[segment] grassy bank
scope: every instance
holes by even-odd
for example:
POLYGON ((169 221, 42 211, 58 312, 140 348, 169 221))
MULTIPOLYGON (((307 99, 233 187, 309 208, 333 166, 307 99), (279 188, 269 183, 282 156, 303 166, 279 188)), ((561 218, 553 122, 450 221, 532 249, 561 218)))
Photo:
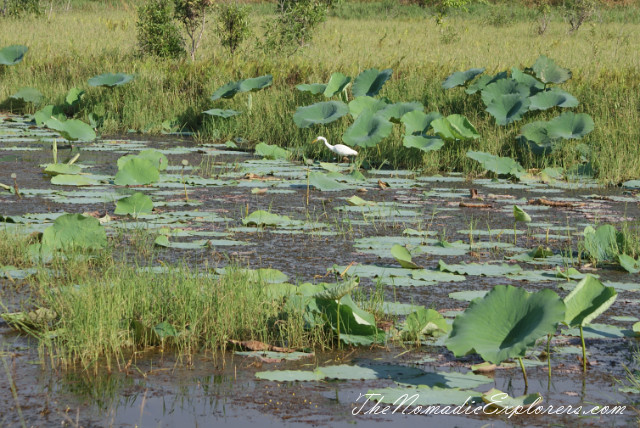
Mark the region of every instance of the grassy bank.
POLYGON ((297 107, 322 100, 294 89, 298 83, 326 82, 333 71, 339 71, 352 76, 369 67, 394 68, 393 76, 380 93, 393 101, 421 101, 427 111, 465 114, 483 136, 479 142, 451 145, 438 152, 425 153, 402 147, 402 130, 397 126, 392 135, 377 146, 363 151, 363 156, 370 164, 421 169, 429 173, 455 170, 477 173, 479 166, 464 155, 469 148, 517 158, 525 167, 572 166, 581 158, 572 141, 551 156, 539 158, 520 148, 515 139, 523 124, 556 116, 550 111, 529 116, 506 127, 497 126, 477 95, 470 98, 460 88, 444 92, 439 85, 450 72, 475 67, 486 67, 488 73, 532 65, 541 53, 573 71, 573 78, 562 87, 582 102, 575 111, 592 115, 596 129, 583 140, 592 148, 587 156, 604 182, 615 183, 638 176, 640 169, 640 129, 631 125, 640 122, 640 60, 636 51, 640 31, 635 7, 620 15, 615 8, 602 13, 609 18, 586 24, 577 32, 567 35, 568 25, 556 17, 543 37, 535 34, 535 23, 523 12, 501 24, 493 26, 486 18, 497 10, 486 7, 476 14, 454 14, 443 30, 425 12, 386 14, 383 19, 370 17, 368 13, 343 12, 347 7, 375 10, 382 4, 345 4, 319 28, 313 44, 291 55, 278 55, 258 50, 256 41, 261 38, 261 24, 267 18, 264 5, 255 6, 253 38, 233 58, 222 49, 211 26, 204 37, 196 62, 139 57, 136 48, 135 7, 100 6, 92 3, 68 12, 54 12, 50 17, 4 20, 0 29, 0 45, 20 43, 31 49, 19 65, 1 70, 0 102, 24 86, 37 88, 45 95, 47 103, 61 103, 70 87, 78 87, 87 90, 84 118, 93 111, 106 117, 101 132, 106 135, 133 130, 159 134, 166 120, 196 131, 200 140, 222 140, 238 137, 301 149, 297 153, 316 158, 326 157, 328 152, 308 144, 319 133, 335 144, 350 123, 347 119, 320 128, 298 129, 291 118, 297 107), (273 87, 253 95, 253 112, 225 120, 204 118, 201 112, 213 107, 247 110, 245 95, 229 100, 209 101, 210 94, 230 80, 251 77, 268 73, 274 75, 273 87), (136 73, 135 82, 112 90, 88 87, 87 78, 106 72, 136 73))

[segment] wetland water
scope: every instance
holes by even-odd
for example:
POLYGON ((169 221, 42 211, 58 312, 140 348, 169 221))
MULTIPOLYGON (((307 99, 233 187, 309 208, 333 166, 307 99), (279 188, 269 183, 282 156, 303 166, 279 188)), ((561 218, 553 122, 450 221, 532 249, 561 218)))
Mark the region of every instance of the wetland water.
MULTIPOLYGON (((22 117, 0 117, 0 183, 14 185, 10 174, 15 173, 22 198, 5 191, 0 191, 0 215, 15 220, 0 227, 29 233, 46 229, 60 214, 90 212, 113 217, 105 225, 110 236, 138 228, 151 231, 172 228, 171 247, 157 248, 159 261, 184 261, 195 266, 224 267, 230 258, 250 267, 282 270, 292 284, 319 280, 333 269, 359 275, 362 289, 383 286, 387 312, 406 316, 410 304, 437 309, 451 322, 473 299, 498 284, 512 284, 533 292, 548 287, 564 297, 576 283, 556 276, 556 266, 594 273, 619 292, 616 302, 585 331, 591 367, 585 376, 581 371, 579 337, 565 329, 553 339, 552 378, 549 382, 546 360, 540 358, 544 342, 527 353, 528 393, 540 392, 546 405, 561 406, 627 405, 624 415, 578 416, 429 416, 351 414, 363 402, 357 398, 372 389, 396 386, 391 378, 410 379, 402 370, 462 374, 481 361, 477 354, 457 359, 443 345, 443 338, 424 341, 422 348, 403 348, 400 342, 316 354, 296 361, 273 362, 255 355, 195 355, 190 364, 175 360, 171 353, 152 350, 137 357, 131 366, 111 373, 62 370, 40 360, 36 343, 0 320, 1 355, 6 365, 0 369, 0 426, 19 426, 23 419, 27 426, 243 426, 378 425, 545 426, 555 424, 574 426, 629 426, 637 423, 638 394, 620 392, 618 380, 624 379, 639 342, 630 329, 639 316, 640 276, 605 265, 596 269, 575 256, 585 226, 637 220, 640 198, 634 188, 603 189, 587 178, 553 182, 476 179, 471 181, 457 175, 424 177, 409 171, 369 171, 361 181, 347 175, 349 165, 303 165, 282 160, 268 160, 221 145, 200 144, 176 137, 147 140, 141 135, 76 144, 81 148, 78 163, 97 184, 83 187, 52 185, 41 165, 51 162, 51 142, 55 135, 26 123, 22 117), (149 148, 160 150, 169 158, 169 167, 155 184, 138 189, 154 199, 155 211, 136 220, 112 215, 116 201, 132 192, 125 187, 112 185, 119 157, 149 148), (298 382, 276 382, 256 379, 256 372, 275 370, 306 370, 344 363, 395 374, 368 380, 329 380, 298 382), (448 283, 422 278, 399 266, 389 251, 396 242, 410 249, 421 268, 436 269, 440 260, 449 265, 474 262, 491 264, 448 283), (259 228, 242 224, 242 219, 258 209, 292 218, 285 226, 259 228), (324 173, 342 185, 337 191, 310 189, 307 205, 307 173, 324 173), (531 223, 519 223, 515 246, 512 209, 516 203, 532 216, 531 223), (469 189, 476 189, 490 208, 462 208, 459 202, 472 202, 469 189), (541 259, 528 259, 522 255, 539 245, 550 247, 554 255, 541 259), (529 204, 539 198, 569 203, 563 207, 529 204), (510 271, 496 275, 489 266, 509 263, 510 271), (353 205, 346 201, 355 195, 373 204, 353 205)), ((526 392, 520 370, 509 366, 488 374, 492 382, 468 388, 480 393, 495 387, 516 397, 526 392)), ((0 275, 0 299, 8 312, 22 309, 29 276, 15 283, 0 275)), ((58 158, 71 157, 71 149, 60 144, 58 158)))

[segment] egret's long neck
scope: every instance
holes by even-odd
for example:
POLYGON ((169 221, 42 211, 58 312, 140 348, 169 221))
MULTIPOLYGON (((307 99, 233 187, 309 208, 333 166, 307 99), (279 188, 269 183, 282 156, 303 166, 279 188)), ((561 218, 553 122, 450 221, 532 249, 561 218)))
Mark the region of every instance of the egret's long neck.
POLYGON ((322 137, 320 137, 320 140, 324 142, 325 146, 330 149, 333 149, 333 146, 329 144, 326 138, 322 137))

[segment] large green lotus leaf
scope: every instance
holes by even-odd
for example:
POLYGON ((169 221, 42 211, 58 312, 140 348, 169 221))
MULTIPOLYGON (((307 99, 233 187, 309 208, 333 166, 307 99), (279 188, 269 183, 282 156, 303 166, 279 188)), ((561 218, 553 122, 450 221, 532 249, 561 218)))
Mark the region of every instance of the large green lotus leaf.
POLYGON ((349 112, 349 108, 345 103, 338 101, 328 101, 326 102, 320 102, 309 106, 299 107, 294 114, 293 119, 296 125, 300 128, 307 128, 317 124, 327 124, 337 120, 345 115, 349 112))
POLYGON ((440 149, 444 146, 444 142, 441 138, 434 136, 408 135, 405 135, 403 139, 403 146, 409 148, 416 148, 423 151, 427 152, 432 151, 436 151, 440 149))
POLYGON ((536 340, 548 334, 555 334, 558 324, 565 319, 565 305, 555 292, 545 289, 535 293, 530 293, 523 289, 511 286, 497 285, 482 298, 473 300, 463 314, 457 316, 454 321, 451 333, 445 343, 447 347, 456 356, 461 356, 475 351, 486 361, 497 364, 514 357, 523 357, 527 349, 535 344, 536 340))
POLYGON ((584 326, 590 323, 610 307, 617 297, 617 293, 614 287, 606 287, 597 279, 591 275, 586 275, 565 298, 564 302, 566 306, 565 323, 570 327, 575 327, 584 326))
POLYGON ((316 95, 324 92, 327 86, 326 84, 318 83, 314 83, 310 84, 300 84, 296 86, 296 89, 303 92, 309 92, 314 95, 316 95))
POLYGON ((513 205, 513 211, 514 221, 517 222, 531 222, 532 220, 529 214, 525 212, 522 208, 517 205, 513 205))
MULTIPOLYGON (((420 376, 395 381, 402 385, 411 385, 419 387, 423 386, 435 388, 435 387, 444 388, 465 388, 463 389, 476 388, 484 384, 495 382, 493 378, 470 372, 462 373, 452 371, 450 372, 427 372, 420 376)), ((447 324, 448 331, 452 328, 447 324)))
POLYGON ((65 98, 65 102, 68 106, 73 107, 77 106, 84 97, 85 95, 85 91, 78 88, 71 88, 68 92, 65 98))
POLYGON ((444 388, 423 386, 421 387, 392 387, 369 390, 365 396, 371 400, 389 404, 403 408, 407 406, 462 405, 466 403, 468 405, 482 403, 482 399, 480 393, 472 390, 463 390, 455 388, 444 388))
POLYGON ((387 69, 380 71, 375 68, 362 71, 355 79, 352 88, 352 93, 354 97, 365 96, 376 96, 379 92, 384 84, 392 75, 392 69, 387 69))
POLYGON ((548 122, 547 128, 549 136, 553 138, 580 139, 594 129, 594 121, 587 113, 582 113, 566 112, 548 122))
POLYGON ((530 94, 529 88, 513 79, 509 78, 505 78, 488 85, 482 90, 481 96, 485 105, 488 106, 495 100, 506 95, 517 95, 521 98, 527 98, 530 94))
POLYGON ((88 82, 90 86, 97 87, 103 86, 110 87, 120 86, 126 84, 134 79, 134 75, 130 74, 120 73, 106 73, 101 75, 95 76, 89 79, 88 82))
POLYGON ((550 83, 560 84, 568 80, 572 77, 571 71, 558 66, 554 61, 543 55, 541 55, 534 64, 532 68, 537 78, 545 84, 550 83))
POLYGON ((94 178, 83 175, 78 175, 60 174, 51 178, 51 184, 55 185, 78 186, 86 186, 97 185, 101 183, 94 178))
POLYGON ((636 260, 632 257, 628 255, 624 254, 620 254, 617 256, 618 262, 621 267, 627 271, 627 272, 635 274, 640 273, 640 259, 636 260))
POLYGON ((448 76, 442 84, 442 89, 450 89, 455 87, 464 85, 485 71, 485 68, 472 68, 465 71, 459 71, 455 72, 448 76))
POLYGON ((327 85, 323 93, 325 97, 329 98, 342 91, 351 81, 351 77, 345 75, 339 72, 334 72, 331 76, 327 85))
POLYGON ((529 88, 529 95, 534 95, 539 92, 545 90, 545 85, 540 81, 533 76, 529 74, 525 73, 516 67, 512 67, 511 78, 520 84, 525 86, 529 88))
POLYGON ((402 116, 401 121, 405 127, 405 135, 424 135, 429 130, 432 121, 443 117, 439 112, 431 112, 427 114, 419 110, 411 111, 402 116))
POLYGON ((475 263, 447 264, 441 260, 440 260, 438 264, 439 271, 446 272, 462 275, 502 276, 512 274, 516 274, 522 271, 522 269, 518 264, 512 265, 504 263, 500 265, 485 263, 481 264, 475 263))
POLYGON ((140 192, 137 192, 132 195, 118 200, 116 204, 116 208, 113 214, 120 215, 131 215, 136 218, 140 214, 150 214, 153 210, 153 203, 150 197, 140 192))
POLYGON ((203 112, 203 114, 207 114, 207 115, 219 117, 223 118, 227 118, 241 114, 241 112, 236 110, 228 109, 225 110, 223 109, 214 108, 203 112))
POLYGON ((334 331, 338 332, 338 318, 340 326, 340 339, 347 344, 354 345, 368 345, 383 342, 385 338, 384 332, 376 327, 375 319, 374 315, 363 310, 358 307, 348 294, 340 299, 340 306, 336 300, 315 298, 311 299, 308 308, 313 312, 322 315, 334 331), (338 310, 340 314, 338 317, 338 310))
POLYGON ((482 91, 487 86, 500 80, 508 78, 506 70, 502 72, 500 72, 493 76, 484 75, 479 77, 475 82, 468 87, 465 91, 468 94, 473 94, 479 91, 482 91))
POLYGON ((444 333, 448 333, 451 328, 447 322, 441 314, 433 309, 419 308, 419 309, 409 314, 405 320, 402 330, 402 335, 405 340, 419 340, 421 336, 435 336, 444 333))
POLYGON ((21 89, 9 98, 16 99, 35 104, 39 104, 43 98, 43 94, 35 88, 26 87, 21 89))
POLYGON ((358 117, 350 127, 343 134, 342 139, 345 143, 351 146, 372 147, 376 145, 382 140, 390 135, 393 128, 393 124, 387 120, 368 110, 364 110, 358 117))
POLYGON ((114 183, 117 185, 147 185, 157 182, 159 178, 159 170, 153 162, 148 159, 137 157, 127 159, 120 167, 115 177, 114 183))
POLYGON ((394 244, 391 250, 391 254, 402 267, 408 269, 421 269, 421 267, 416 264, 412 261, 412 257, 410 253, 407 248, 398 244, 394 244))
POLYGON ((458 114, 453 114, 446 117, 447 122, 448 120, 449 125, 452 130, 455 137, 460 140, 464 140, 477 139, 481 137, 475 128, 468 120, 465 116, 458 114))
POLYGON ((479 162, 483 168, 496 174, 501 175, 511 175, 517 177, 525 173, 524 168, 516 161, 508 157, 500 157, 488 153, 475 151, 468 151, 466 156, 479 162))
POLYGON ((530 102, 529 98, 524 97, 519 94, 507 94, 505 95, 501 95, 491 100, 490 104, 487 105, 486 111, 490 113, 495 119, 497 124, 503 126, 521 119, 524 114, 529 110, 530 102))
POLYGON ((583 232, 585 249, 591 257, 597 261, 614 261, 624 246, 624 241, 623 234, 617 231, 615 227, 609 224, 600 226, 596 229, 590 226, 586 227, 583 232))
POLYGON ((245 217, 242 221, 243 224, 247 226, 277 226, 291 224, 293 221, 287 216, 285 216, 267 212, 263 210, 258 210, 245 217))
POLYGON ((579 102, 577 99, 570 94, 558 88, 552 88, 551 90, 537 93, 537 94, 529 98, 530 102, 529 110, 546 110, 554 107, 569 108, 578 106, 579 102))
POLYGON ((257 77, 245 79, 238 82, 238 90, 241 92, 252 92, 259 91, 272 85, 273 79, 273 75, 266 75, 257 77))
POLYGON ((43 126, 47 121, 53 117, 61 121, 65 120, 66 117, 61 107, 52 105, 48 105, 37 111, 34 115, 34 118, 38 126, 43 126))
POLYGON ((518 138, 521 144, 528 144, 533 153, 539 155, 545 154, 553 150, 558 139, 559 138, 553 138, 549 135, 548 122, 544 121, 534 121, 523 126, 519 135, 518 138))
POLYGON ((166 156, 161 152, 157 150, 151 149, 141 151, 136 155, 127 155, 120 157, 117 161, 117 165, 120 170, 127 161, 135 157, 149 160, 159 171, 164 171, 168 166, 168 160, 166 156))
POLYGON ((385 98, 379 99, 367 96, 362 96, 353 99, 349 104, 349 112, 355 120, 364 110, 368 110, 374 113, 378 112, 386 108, 389 104, 385 98))
POLYGON ((335 300, 340 299, 353 291, 357 287, 359 283, 359 279, 357 277, 353 277, 347 281, 328 287, 323 290, 313 294, 312 297, 316 298, 325 299, 335 300))
POLYGON ((82 214, 64 214, 57 218, 52 226, 48 227, 43 233, 42 238, 42 245, 51 249, 82 248, 83 249, 103 249, 107 244, 106 233, 104 228, 96 218, 80 215, 82 214))
POLYGON ((415 111, 421 111, 425 108, 421 103, 417 102, 401 102, 386 106, 385 108, 378 112, 378 115, 382 117, 395 123, 400 123, 400 119, 407 113, 415 111))
POLYGON ((309 175, 309 184, 318 190, 323 191, 338 191, 345 190, 349 188, 349 186, 343 183, 337 181, 320 172, 311 172, 309 175))
POLYGON ((28 49, 26 46, 20 45, 12 45, 0 49, 0 65, 4 65, 8 66, 17 64, 17 63, 21 62, 28 49))
POLYGON ((256 372, 256 377, 260 379, 281 382, 306 381, 319 381, 324 379, 324 375, 319 371, 289 370, 276 370, 272 371, 256 372))
POLYGON ((74 175, 79 174, 83 169, 79 166, 74 164, 68 165, 70 164, 62 164, 50 164, 45 168, 44 172, 48 174, 53 176, 63 174, 70 175, 74 175))
POLYGON ((240 90, 239 83, 241 82, 230 82, 217 89, 213 94, 210 99, 214 101, 221 98, 227 98, 225 99, 231 98, 240 90))
POLYGON ((66 139, 70 141, 92 141, 96 139, 96 134, 91 126, 77 119, 71 119, 62 121, 55 117, 51 117, 44 122, 44 126, 57 131, 66 139))
POLYGON ((289 159, 291 156, 291 152, 285 149, 275 145, 270 145, 261 142, 255 146, 255 154, 264 158, 269 159, 289 159))

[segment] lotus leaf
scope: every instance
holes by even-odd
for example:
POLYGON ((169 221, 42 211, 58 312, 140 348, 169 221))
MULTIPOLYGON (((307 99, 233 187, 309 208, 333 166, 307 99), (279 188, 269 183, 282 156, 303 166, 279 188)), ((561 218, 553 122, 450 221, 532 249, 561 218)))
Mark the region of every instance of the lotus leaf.
POLYGON ((311 312, 321 315, 334 331, 340 331, 340 340, 347 344, 354 345, 368 345, 383 342, 385 338, 384 332, 376 327, 375 319, 374 315, 364 311, 358 307, 349 295, 346 295, 339 300, 340 304, 335 300, 329 299, 313 298, 309 304, 308 307, 311 312))
POLYGON ((432 309, 421 308, 408 315, 403 326, 402 331, 403 338, 406 340, 420 340, 422 336, 436 336, 440 334, 444 334, 449 332, 451 328, 442 315, 438 312, 432 309))
POLYGON ((555 107, 567 108, 576 107, 579 103, 577 99, 570 94, 557 88, 554 88, 548 91, 541 92, 529 98, 530 102, 529 110, 546 110, 555 107))
POLYGON ((592 118, 586 113, 580 113, 566 112, 548 122, 548 132, 550 137, 553 138, 579 139, 591 132, 594 128, 594 123, 592 118))
POLYGON ((118 200, 114 214, 119 215, 130 215, 135 218, 140 214, 148 214, 152 212, 153 208, 153 203, 150 197, 140 192, 137 192, 132 195, 118 200))
POLYGON ((383 388, 379 389, 369 390, 366 395, 370 400, 391 404, 399 407, 403 409, 409 406, 413 406, 418 410, 422 406, 449 405, 470 405, 483 402, 480 394, 474 391, 464 390, 453 388, 445 388, 422 386, 421 387, 383 388))
POLYGON ((325 174, 318 172, 311 172, 309 175, 309 184, 318 190, 323 191, 338 191, 345 190, 350 187, 345 184, 341 183, 329 177, 325 174))
POLYGON ((352 88, 352 93, 354 97, 365 96, 376 96, 379 92, 384 84, 392 75, 392 69, 387 69, 380 71, 374 68, 361 72, 355 79, 352 88))
POLYGON ((484 103, 487 106, 491 105, 495 100, 508 95, 517 95, 521 98, 527 98, 530 94, 529 88, 513 79, 506 78, 497 81, 486 86, 482 91, 481 96, 484 103))
POLYGON ((529 99, 519 94, 508 94, 504 95, 500 95, 492 99, 490 103, 487 106, 486 111, 490 113, 495 119, 497 124, 503 126, 521 119, 524 114, 529 110, 530 103, 529 99))
POLYGON ((10 66, 21 62, 28 49, 26 46, 20 45, 11 45, 0 49, 0 65, 10 66))
POLYGON ((525 173, 524 168, 516 161, 508 157, 501 157, 489 154, 489 153, 473 151, 468 151, 466 156, 479 162, 483 168, 498 175, 510 175, 518 177, 525 173))
POLYGON ((54 117, 60 121, 67 119, 62 110, 59 106, 48 105, 37 111, 34 115, 34 118, 38 126, 43 126, 50 118, 54 117))
POLYGON ((101 249, 105 247, 107 242, 105 229, 96 218, 80 215, 82 214, 63 214, 55 220, 53 225, 44 230, 42 237, 42 246, 53 250, 73 248, 82 249, 101 249))
POLYGON ((523 209, 516 205, 513 205, 513 210, 514 220, 517 222, 531 222, 531 218, 523 209))
POLYGON ((532 69, 538 79, 546 84, 551 83, 559 84, 568 80, 572 77, 572 73, 567 69, 562 68, 556 65, 554 61, 543 55, 541 55, 532 67, 532 69))
POLYGON ((101 183, 94 178, 83 175, 76 175, 60 174, 51 178, 51 184, 56 185, 86 186, 97 185, 101 183))
POLYGON ((275 145, 269 145, 265 143, 258 143, 255 148, 255 154, 264 158, 269 159, 289 159, 291 156, 291 152, 285 149, 275 145))
POLYGON ((520 142, 523 144, 528 144, 534 154, 541 155, 548 153, 553 149, 558 139, 557 138, 553 138, 549 135, 548 122, 542 121, 537 121, 526 124, 522 127, 521 132, 518 137, 520 142))
POLYGON ((567 326, 572 327, 584 326, 592 322, 598 316, 611 306, 617 297, 617 293, 613 287, 606 287, 597 279, 591 275, 586 275, 565 298, 566 312, 564 321, 567 326))
POLYGON ((345 115, 349 112, 348 106, 342 102, 336 101, 327 101, 318 103, 308 106, 298 108, 293 117, 295 124, 300 128, 307 128, 317 124, 326 124, 337 120, 345 115))
POLYGON ((338 93, 342 92, 346 86, 351 82, 351 78, 339 72, 337 72, 332 74, 326 87, 323 92, 325 97, 329 98, 333 96, 338 93))
POLYGON ((420 135, 424 136, 431 126, 432 121, 443 117, 439 112, 432 112, 427 114, 422 111, 416 110, 407 113, 401 118, 401 122, 405 125, 405 135, 420 135))
POLYGON ((632 257, 628 255, 624 254, 620 254, 616 257, 618 257, 618 261, 622 268, 626 270, 627 272, 637 274, 635 273, 640 273, 640 259, 636 260, 632 257))
POLYGON ((533 76, 529 74, 523 72, 519 69, 513 66, 511 75, 512 79, 520 84, 525 86, 529 88, 529 95, 533 95, 545 89, 544 83, 540 81, 533 76))
POLYGON ((420 269, 421 267, 412 262, 412 257, 409 251, 405 247, 395 243, 391 249, 391 254, 402 267, 408 269, 420 269))
POLYGON ((85 91, 77 88, 74 88, 70 89, 65 98, 65 102, 68 106, 72 107, 76 107, 80 102, 83 98, 85 94, 85 91))
POLYGON ((285 216, 267 212, 263 210, 258 210, 245 217, 242 221, 243 225, 254 226, 278 226, 282 225, 291 224, 292 220, 287 216, 285 216))
POLYGON ((333 300, 337 300, 349 294, 359 285, 359 280, 356 276, 346 281, 326 288, 322 291, 313 294, 312 297, 316 298, 333 300))
POLYGON ((214 101, 221 98, 231 98, 240 90, 238 82, 230 82, 217 89, 213 94, 210 99, 214 101))
POLYGON ((158 168, 151 160, 137 156, 135 157, 130 157, 120 165, 114 181, 115 185, 147 185, 157 182, 159 178, 159 172, 158 168))
POLYGON ((13 94, 10 98, 20 100, 31 103, 35 104, 39 104, 43 98, 43 94, 35 88, 26 87, 20 89, 17 93, 13 94))
POLYGON ((95 87, 105 86, 110 88, 123 85, 133 80, 135 76, 131 74, 119 73, 106 73, 101 75, 95 76, 88 80, 89 85, 95 87))
POLYGON ((475 351, 486 361, 497 364, 511 358, 524 356, 527 349, 535 344, 536 340, 546 335, 555 333, 558 324, 565 319, 565 304, 553 291, 545 289, 535 293, 529 293, 523 289, 511 286, 497 285, 482 298, 472 301, 464 313, 456 317, 449 337, 446 341, 446 347, 459 357, 475 351))
POLYGON ((624 248, 624 235, 616 230, 614 226, 608 224, 600 226, 596 229, 590 226, 586 227, 583 232, 584 240, 584 247, 590 257, 597 261, 613 261, 620 253, 622 248, 624 248))
POLYGON ((401 118, 407 113, 417 111, 422 112, 424 107, 421 103, 417 102, 402 102, 398 103, 392 104, 386 106, 385 108, 378 112, 378 115, 386 119, 399 124, 401 118))
POLYGON ((271 86, 273 79, 273 75, 265 75, 257 77, 245 79, 238 82, 237 81, 239 92, 255 92, 271 86))
POLYGON ((362 96, 353 99, 348 105, 350 113, 355 120, 363 111, 368 110, 374 113, 376 113, 386 108, 389 104, 386 99, 377 99, 372 97, 366 96, 362 96))
MULTIPOLYGON (((424 386, 433 388, 437 387, 444 388, 475 388, 485 384, 494 382, 493 378, 471 372, 463 373, 452 371, 450 372, 425 372, 423 375, 405 380, 396 380, 397 383, 404 385, 410 385, 420 387, 424 386)), ((448 330, 452 329, 447 324, 448 330)))
POLYGON ((376 145, 382 140, 390 135, 393 127, 392 123, 368 110, 364 110, 358 117, 350 127, 343 134, 342 139, 345 143, 351 146, 372 147, 376 145))
POLYGON ((443 272, 448 272, 463 275, 501 276, 522 272, 522 268, 518 265, 510 265, 504 263, 500 265, 484 263, 484 264, 471 263, 451 264, 447 264, 440 259, 438 266, 439 270, 443 272))
POLYGON ((507 71, 502 71, 504 72, 500 72, 493 76, 484 75, 479 77, 475 82, 468 87, 465 91, 468 94, 473 94, 479 91, 481 91, 489 85, 503 79, 507 79, 507 71))
POLYGON ((483 401, 488 404, 488 414, 493 414, 494 410, 498 415, 500 410, 510 411, 513 409, 520 409, 523 411, 534 405, 538 405, 542 403, 543 399, 540 393, 533 393, 513 398, 506 393, 492 387, 492 389, 482 394, 483 401))
POLYGON ((226 110, 215 108, 203 112, 203 114, 207 114, 207 115, 219 117, 223 118, 227 118, 241 114, 241 112, 239 111, 228 109, 226 110))
POLYGON ((442 84, 442 89, 450 89, 459 86, 466 85, 466 83, 472 80, 477 76, 484 72, 486 68, 472 68, 465 71, 459 71, 455 72, 448 76, 442 84))
POLYGON ((431 123, 435 133, 440 137, 446 140, 461 140, 478 139, 479 135, 476 130, 464 116, 455 114, 449 116, 435 119, 431 123))
POLYGON ((423 151, 427 152, 432 151, 436 151, 440 149, 444 146, 444 142, 441 138, 433 136, 407 135, 405 135, 403 139, 403 146, 409 148, 416 148, 423 151))
POLYGON ((296 86, 296 89, 303 92, 309 92, 314 95, 316 95, 324 92, 327 86, 326 84, 317 83, 314 83, 310 84, 301 84, 296 86))
POLYGON ((151 149, 141 151, 136 155, 127 155, 120 157, 117 161, 117 165, 119 169, 122 168, 127 161, 135 157, 149 160, 159 171, 163 171, 167 169, 168 165, 168 160, 166 156, 161 152, 157 150, 151 149))
POLYGON ((57 131, 66 139, 70 141, 92 141, 96 139, 96 134, 91 126, 77 119, 73 119, 61 121, 56 117, 49 117, 44 123, 45 126, 49 128, 57 131))
POLYGON ((68 165, 70 164, 50 164, 45 168, 44 172, 48 174, 53 176, 61 174, 70 175, 74 175, 79 174, 83 169, 79 166, 74 164, 68 165))

